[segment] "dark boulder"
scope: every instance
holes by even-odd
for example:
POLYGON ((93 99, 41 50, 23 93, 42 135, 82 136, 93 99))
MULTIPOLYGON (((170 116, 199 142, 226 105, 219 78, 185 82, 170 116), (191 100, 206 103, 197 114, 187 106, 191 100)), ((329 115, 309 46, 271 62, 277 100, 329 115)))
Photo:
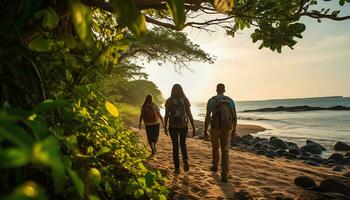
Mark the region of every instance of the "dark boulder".
POLYGON ((268 143, 269 139, 265 138, 256 137, 254 138, 255 142, 263 142, 268 143))
POLYGON ((332 167, 336 166, 336 163, 327 163, 326 165, 330 167, 332 167))
POLYGON ((342 194, 336 193, 320 193, 318 197, 314 200, 350 200, 350 197, 346 196, 342 194))
POLYGON ((296 159, 297 157, 297 155, 295 154, 289 153, 291 152, 286 152, 283 156, 287 158, 288 159, 296 159))
POLYGON ((256 149, 255 152, 256 154, 261 155, 265 155, 266 154, 266 150, 262 148, 258 148, 260 149, 256 149))
POLYGON ((350 152, 346 152, 344 156, 350 156, 350 152))
POLYGON ((308 188, 316 186, 316 185, 315 181, 311 178, 307 176, 299 176, 295 178, 294 183, 299 186, 304 188, 308 188))
POLYGON ((334 153, 330 156, 329 156, 328 160, 332 160, 337 163, 342 163, 344 158, 344 156, 342 154, 338 153, 334 153))
POLYGON ((270 150, 273 150, 274 151, 278 149, 277 147, 276 149, 276 147, 269 144, 268 144, 267 148, 270 150))
POLYGON ((286 150, 282 149, 277 149, 275 152, 276 154, 281 156, 285 154, 286 152, 286 150))
POLYGON ((324 179, 320 184, 320 190, 326 192, 339 193, 345 195, 350 195, 350 187, 346 185, 340 181, 334 178, 324 179))
POLYGON ((320 154, 322 153, 322 149, 316 144, 307 144, 303 146, 300 149, 301 152, 308 152, 314 154, 320 154))
POLYGON ((299 156, 297 156, 297 159, 304 160, 308 160, 310 158, 302 155, 299 156))
POLYGON ((270 158, 274 158, 276 155, 275 151, 269 150, 267 150, 266 155, 266 157, 270 158))
POLYGON ((247 145, 253 145, 254 144, 253 140, 243 140, 243 143, 247 145))
POLYGON ((254 138, 251 134, 247 134, 247 135, 242 136, 242 140, 253 140, 254 138))
POLYGON ((344 167, 337 165, 333 167, 332 170, 332 171, 339 172, 343 172, 344 168, 344 167))
POLYGON ((308 152, 300 151, 300 155, 307 157, 310 157, 312 154, 308 152))
POLYGON ((299 155, 300 153, 301 152, 297 149, 291 148, 293 149, 289 149, 288 151, 290 154, 299 155))
POLYGON ((304 162, 307 164, 313 166, 320 166, 320 164, 313 161, 308 160, 304 162))
POLYGON ((348 171, 344 173, 343 176, 348 177, 350 178, 350 171, 348 171))
POLYGON ((242 142, 243 140, 241 136, 236 135, 234 140, 238 142, 242 142))
POLYGON ((343 160, 343 163, 347 165, 350 165, 350 156, 345 156, 343 160))
POLYGON ((314 144, 318 146, 319 146, 322 151, 326 151, 327 149, 318 143, 314 141, 310 140, 306 140, 306 144, 314 144))
POLYGON ((321 157, 318 155, 311 155, 313 156, 309 157, 309 160, 313 161, 319 164, 321 164, 325 163, 325 160, 321 157))
POLYGON ((296 143, 292 142, 285 142, 288 146, 290 149, 299 149, 299 147, 296 143))
POLYGON ((350 150, 350 146, 347 144, 343 142, 338 141, 337 143, 336 141, 335 145, 334 143, 332 147, 334 150, 342 151, 346 151, 350 150))
POLYGON ((288 149, 288 145, 282 140, 276 137, 271 137, 269 141, 269 144, 276 147, 276 148, 283 149, 288 149))
POLYGON ((265 141, 259 141, 255 143, 254 146, 255 147, 262 147, 267 148, 268 147, 268 143, 265 141))

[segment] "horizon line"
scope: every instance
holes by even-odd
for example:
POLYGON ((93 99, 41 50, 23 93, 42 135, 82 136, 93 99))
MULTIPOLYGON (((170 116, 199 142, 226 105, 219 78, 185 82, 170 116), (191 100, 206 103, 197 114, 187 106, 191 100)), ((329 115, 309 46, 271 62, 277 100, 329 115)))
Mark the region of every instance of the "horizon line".
MULTIPOLYGON (((311 99, 328 98, 349 98, 350 96, 334 95, 330 96, 322 96, 306 97, 299 97, 283 98, 279 98, 265 99, 261 99, 245 100, 236 100, 236 102, 249 101, 265 101, 282 100, 290 100, 307 99, 311 99)), ((194 101, 194 103, 205 103, 205 101, 194 101)))

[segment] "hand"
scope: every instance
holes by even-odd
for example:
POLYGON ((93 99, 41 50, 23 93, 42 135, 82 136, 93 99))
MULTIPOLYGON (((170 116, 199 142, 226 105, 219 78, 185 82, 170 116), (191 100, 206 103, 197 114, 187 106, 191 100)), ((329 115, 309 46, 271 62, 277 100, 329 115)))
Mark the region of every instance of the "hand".
POLYGON ((138 128, 139 128, 140 131, 142 128, 140 124, 138 128))
POLYGON ((191 130, 193 131, 192 136, 193 138, 196 134, 196 129, 194 128, 191 130))
POLYGON ((168 137, 168 132, 167 128, 164 128, 164 132, 166 136, 167 135, 168 137))

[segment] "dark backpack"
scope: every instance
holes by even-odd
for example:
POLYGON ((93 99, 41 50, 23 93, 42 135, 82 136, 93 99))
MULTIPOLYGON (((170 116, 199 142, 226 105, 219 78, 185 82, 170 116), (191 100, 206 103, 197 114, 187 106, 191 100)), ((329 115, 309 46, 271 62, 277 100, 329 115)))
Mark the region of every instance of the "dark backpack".
POLYGON ((142 112, 143 119, 145 123, 153 123, 157 122, 158 118, 157 113, 155 109, 155 106, 151 104, 146 104, 143 109, 142 112))
POLYGON ((169 115, 169 127, 182 128, 187 126, 187 117, 185 105, 184 101, 182 98, 176 99, 178 98, 171 98, 170 110, 169 115))
POLYGON ((214 108, 212 112, 211 123, 211 127, 215 129, 226 130, 231 130, 233 127, 234 116, 233 111, 228 100, 224 98, 218 98, 220 99, 216 99, 216 102, 214 108))

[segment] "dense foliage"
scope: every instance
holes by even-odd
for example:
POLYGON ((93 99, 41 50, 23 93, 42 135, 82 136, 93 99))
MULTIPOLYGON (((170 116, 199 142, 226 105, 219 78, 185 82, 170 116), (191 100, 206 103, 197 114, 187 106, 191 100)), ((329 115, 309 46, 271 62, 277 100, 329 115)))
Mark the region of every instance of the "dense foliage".
POLYGON ((2 193, 16 187, 13 193, 6 198, 15 199, 21 196, 36 197, 43 199, 61 196, 70 199, 83 198, 98 199, 97 197, 122 199, 129 198, 137 198, 143 196, 153 199, 165 199, 167 190, 162 185, 165 180, 159 172, 148 171, 143 164, 148 155, 145 147, 138 142, 135 133, 126 129, 122 122, 117 109, 109 102, 105 102, 101 94, 97 93, 93 86, 76 87, 74 98, 67 101, 47 100, 39 104, 29 111, 5 106, 1 113, 1 135, 6 141, 2 146, 0 153, 1 165, 1 170, 8 169, 0 174, 2 193), (45 119, 45 112, 51 111, 55 108, 61 108, 60 113, 49 126, 45 119), (49 185, 39 185, 45 183, 49 185))
MULTIPOLYGON (((350 16, 339 16, 340 11, 317 7, 317 0, 146 0, 115 0, 105 1, 83 0, 52 1, 32 0, 2 0, 0 4, 0 98, 1 107, 0 114, 0 195, 6 199, 131 199, 135 198, 152 199, 166 199, 167 189, 163 186, 165 179, 158 171, 150 171, 143 164, 148 155, 146 148, 140 142, 138 136, 124 125, 125 116, 138 114, 138 109, 128 104, 140 105, 145 94, 152 93, 158 103, 163 101, 161 94, 152 82, 145 80, 147 74, 143 73, 140 63, 173 63, 176 69, 182 69, 189 62, 213 62, 214 58, 206 53, 188 39, 185 34, 177 31, 189 26, 209 31, 211 26, 218 26, 225 29, 229 35, 234 36, 237 31, 247 28, 256 27, 251 37, 253 42, 262 41, 260 48, 266 47, 280 52, 283 46, 293 47, 296 43, 295 38, 301 38, 305 27, 299 20, 304 16, 319 19, 346 20, 350 16), (108 101, 118 102, 117 108, 108 101), (214 15, 208 18, 199 15, 214 15)), ((339 0, 340 7, 350 0, 339 0)))

